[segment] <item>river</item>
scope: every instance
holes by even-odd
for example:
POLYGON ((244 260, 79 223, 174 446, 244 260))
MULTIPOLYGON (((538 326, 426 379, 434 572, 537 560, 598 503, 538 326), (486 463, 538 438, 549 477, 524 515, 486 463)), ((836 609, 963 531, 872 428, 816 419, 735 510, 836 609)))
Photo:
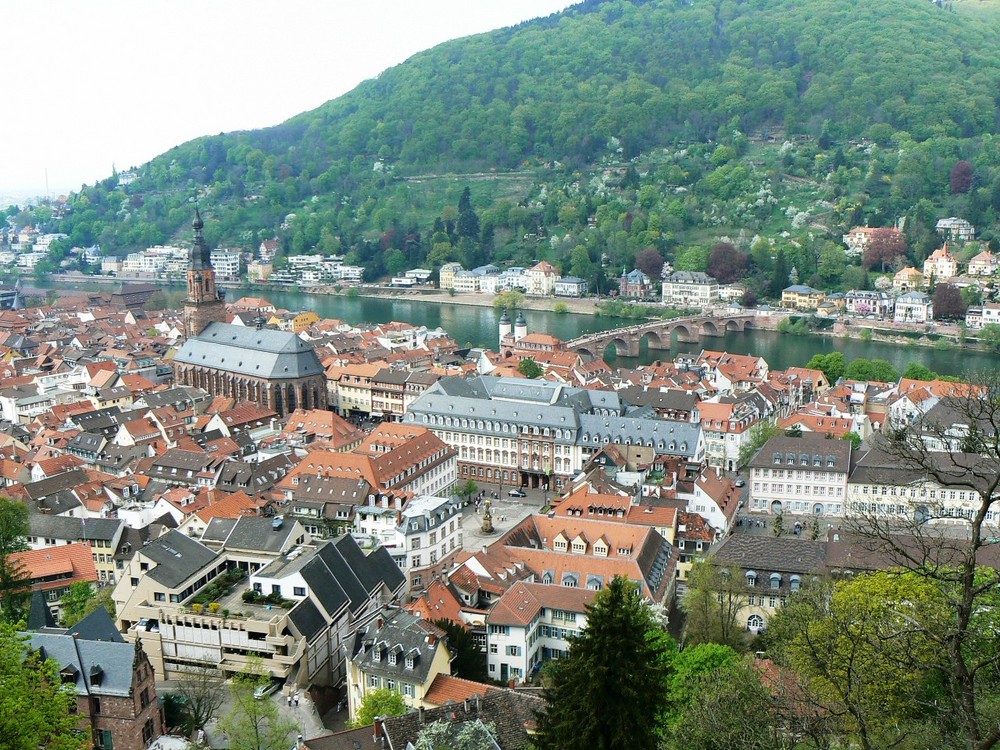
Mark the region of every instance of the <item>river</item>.
MULTIPOLYGON (((702 348, 762 356, 773 370, 804 365, 814 354, 841 351, 849 361, 856 358, 885 359, 902 372, 911 362, 918 362, 943 375, 961 375, 971 370, 991 369, 1000 366, 1000 356, 974 350, 942 349, 899 345, 825 336, 790 336, 771 331, 754 330, 744 333, 729 333, 719 338, 704 338, 698 343, 675 343, 670 351, 642 351, 639 358, 615 357, 609 353, 608 359, 624 367, 672 357, 679 352, 697 351, 702 348)), ((227 299, 233 301, 244 295, 265 297, 278 307, 295 311, 313 310, 322 318, 337 318, 352 324, 403 321, 432 328, 442 327, 462 346, 498 347, 498 312, 490 308, 406 299, 315 295, 294 291, 267 291, 246 288, 227 290, 227 299)), ((528 310, 524 312, 529 332, 545 332, 566 340, 588 333, 628 325, 636 322, 589 315, 528 310)), ((170 305, 180 307, 184 292, 179 289, 170 289, 169 294, 170 305)), ((107 290, 107 286, 95 286, 89 288, 107 290)))

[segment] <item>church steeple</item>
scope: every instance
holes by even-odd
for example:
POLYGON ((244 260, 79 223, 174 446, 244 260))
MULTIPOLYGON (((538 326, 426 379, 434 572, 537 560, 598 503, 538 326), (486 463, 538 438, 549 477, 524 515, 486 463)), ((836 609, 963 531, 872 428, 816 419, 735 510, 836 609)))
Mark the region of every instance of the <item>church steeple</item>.
POLYGON ((197 208, 192 225, 194 236, 189 258, 187 277, 187 297, 184 303, 184 314, 185 332, 188 337, 196 336, 211 322, 225 322, 226 312, 223 301, 223 294, 217 289, 214 269, 211 264, 211 253, 204 239, 202 232, 204 224, 197 208))
POLYGON ((204 224, 199 211, 196 207, 196 215, 192 223, 192 227, 194 231, 194 237, 191 251, 189 257, 189 269, 196 270, 212 269, 211 260, 211 253, 204 240, 202 231, 204 224))

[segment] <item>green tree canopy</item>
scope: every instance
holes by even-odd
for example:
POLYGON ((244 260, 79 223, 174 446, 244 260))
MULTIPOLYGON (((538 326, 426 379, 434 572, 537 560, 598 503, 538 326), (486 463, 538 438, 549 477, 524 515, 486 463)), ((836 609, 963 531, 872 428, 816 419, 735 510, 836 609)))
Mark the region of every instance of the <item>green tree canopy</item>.
POLYGON ((400 692, 383 688, 370 691, 366 694, 354 718, 349 725, 353 727, 363 727, 372 725, 376 717, 399 716, 407 712, 408 708, 400 692))
POLYGON ((259 658, 251 657, 246 670, 232 679, 229 685, 229 701, 230 709, 222 719, 220 725, 228 737, 230 750, 288 750, 292 735, 296 728, 294 723, 281 717, 277 703, 272 699, 257 699, 254 694, 259 687, 267 685, 271 678, 269 674, 265 673, 259 658))
POLYGON ((28 575, 21 564, 11 555, 29 550, 27 539, 30 529, 27 504, 0 497, 0 621, 11 623, 16 622, 23 616, 31 594, 28 575))
POLYGON ((881 359, 871 360, 861 358, 851 361, 844 372, 844 377, 849 380, 888 382, 898 381, 900 374, 888 361, 881 359))
POLYGON ((634 582, 616 576, 587 609, 587 627, 571 641, 569 657, 553 662, 545 692, 547 709, 539 718, 538 744, 541 750, 561 750, 565 748, 586 748, 596 750, 615 750, 625 747, 654 749, 657 743, 658 728, 654 719, 666 710, 664 646, 660 640, 649 638, 649 633, 658 627, 634 582))
POLYGON ((528 378, 534 379, 542 376, 545 372, 544 368, 532 359, 530 358, 525 358, 520 361, 517 368, 518 372, 522 375, 528 378))
POLYGON ((59 675, 59 666, 52 660, 41 661, 37 651, 30 650, 26 638, 14 632, 11 626, 4 624, 0 626, 0 738, 0 742, 5 750, 83 750, 91 746, 89 734, 77 731, 80 716, 76 713, 77 699, 74 685, 64 685, 59 675))
POLYGON ((817 369, 822 371, 831 385, 836 383, 845 372, 847 365, 844 355, 840 352, 833 352, 826 354, 817 354, 812 357, 806 365, 806 368, 813 369, 817 369))
POLYGON ((768 630, 777 656, 801 677, 811 700, 830 714, 841 717, 844 731, 865 750, 894 746, 923 721, 934 718, 927 704, 946 699, 941 687, 934 688, 935 664, 939 663, 944 644, 931 634, 945 634, 950 622, 946 600, 937 586, 911 573, 888 572, 864 575, 829 586, 817 585, 804 590, 773 617, 768 630))

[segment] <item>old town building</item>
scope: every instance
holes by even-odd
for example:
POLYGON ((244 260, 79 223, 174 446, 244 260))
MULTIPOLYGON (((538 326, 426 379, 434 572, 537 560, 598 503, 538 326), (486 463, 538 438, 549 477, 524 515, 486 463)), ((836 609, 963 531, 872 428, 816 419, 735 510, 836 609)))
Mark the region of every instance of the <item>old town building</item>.
POLYGON ((199 215, 195 221, 195 246, 190 257, 188 275, 188 297, 185 303, 185 327, 188 339, 173 359, 175 379, 178 384, 202 388, 210 393, 254 402, 273 410, 282 417, 298 409, 325 409, 327 405, 327 390, 323 367, 313 347, 293 333, 224 323, 225 308, 215 286, 215 276, 201 232, 202 223, 199 215))

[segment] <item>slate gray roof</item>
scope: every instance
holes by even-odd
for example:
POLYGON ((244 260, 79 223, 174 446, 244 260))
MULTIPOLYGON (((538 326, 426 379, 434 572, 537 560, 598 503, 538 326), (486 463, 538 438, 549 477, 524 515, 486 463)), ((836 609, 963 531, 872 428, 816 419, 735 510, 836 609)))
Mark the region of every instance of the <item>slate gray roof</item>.
POLYGON ((82 539, 112 541, 121 528, 124 522, 120 519, 105 519, 95 518, 87 519, 85 526, 82 518, 67 517, 32 512, 29 516, 30 536, 74 541, 82 539))
POLYGON ((209 367, 237 374, 270 379, 297 378, 323 374, 324 370, 313 346, 292 333, 268 329, 259 329, 214 322, 208 325, 198 336, 189 338, 174 357, 174 363, 209 367))
POLYGON ((70 490, 81 484, 87 484, 90 480, 83 468, 78 468, 37 481, 25 484, 23 488, 29 498, 35 500, 55 494, 63 490, 70 490))
POLYGON ((141 548, 141 553, 157 564, 147 573, 152 579, 169 588, 175 588, 215 559, 217 554, 201 543, 176 530, 172 530, 141 548))
POLYGON ((713 561, 724 566, 735 566, 745 570, 753 570, 758 573, 758 580, 766 579, 773 572, 804 575, 808 573, 820 573, 824 565, 826 554, 826 542, 793 536, 772 537, 743 534, 736 534, 728 537, 718 547, 712 557, 713 561))
POLYGON ((307 598, 298 603, 289 613, 289 618, 301 635, 305 637, 307 641, 311 641, 318 632, 327 626, 327 621, 311 600, 307 598))
POLYGON ((251 550, 268 553, 278 553, 290 543, 290 536, 294 533, 301 533, 301 528, 297 531, 293 522, 283 523, 276 530, 273 525, 275 519, 257 516, 243 516, 237 519, 215 518, 211 519, 203 535, 203 540, 221 541, 223 549, 251 550))
POLYGON ((262 461, 250 462, 228 461, 223 464, 216 482, 216 488, 225 492, 234 492, 242 490, 250 494, 263 493, 273 488, 281 479, 285 477, 294 465, 293 461, 285 454, 279 454, 262 461))
POLYGON ((107 439, 99 433, 81 432, 69 441, 67 448, 68 451, 78 451, 88 453, 99 453, 107 444, 107 439))
POLYGON ((90 641, 104 641, 120 643, 125 643, 125 640, 116 627, 110 615, 104 607, 100 606, 91 613, 85 617, 72 627, 66 630, 65 634, 70 636, 77 635, 80 639, 90 641))
POLYGON ((176 386, 163 391, 146 393, 135 403, 142 403, 149 409, 154 409, 164 406, 180 406, 184 408, 191 407, 196 403, 206 400, 209 396, 207 392, 201 389, 188 386, 176 386))
POLYGON ((396 610, 378 628, 378 621, 373 621, 357 631, 352 649, 352 660, 358 669, 370 674, 376 674, 417 684, 426 683, 437 648, 447 648, 447 643, 442 639, 443 631, 429 622, 402 610, 396 610), (396 654, 395 663, 389 662, 392 651, 396 654), (407 667, 407 657, 411 660, 407 667))
POLYGON ((829 440, 823 434, 805 433, 800 437, 791 437, 784 435, 774 436, 765 443, 751 461, 749 465, 751 469, 793 469, 814 471, 828 473, 847 473, 850 468, 851 442, 844 440, 829 440), (833 460, 832 465, 828 464, 831 457, 833 460))
POLYGON ((77 694, 86 695, 128 697, 132 686, 134 658, 137 646, 130 643, 77 639, 70 635, 60 635, 45 633, 28 633, 28 642, 32 649, 43 648, 46 657, 57 663, 61 671, 69 667, 76 669, 75 681, 63 680, 74 684, 77 694), (99 685, 90 685, 90 676, 94 667, 100 667, 103 673, 99 685))
POLYGON ((502 436, 504 423, 559 430, 554 441, 565 444, 604 442, 605 438, 612 442, 650 443, 659 450, 693 453, 697 446, 701 425, 653 418, 648 407, 630 410, 617 392, 575 388, 556 383, 545 383, 509 378, 470 378, 453 377, 440 379, 413 402, 406 417, 406 422, 422 424, 424 415, 477 421, 476 432, 502 436), (687 449, 680 449, 680 443, 687 443, 687 449))
POLYGON ((387 549, 381 546, 366 555, 350 534, 337 539, 334 543, 338 552, 358 577, 366 591, 372 593, 381 585, 385 585, 389 592, 394 595, 400 591, 406 580, 405 576, 393 559, 387 549))

